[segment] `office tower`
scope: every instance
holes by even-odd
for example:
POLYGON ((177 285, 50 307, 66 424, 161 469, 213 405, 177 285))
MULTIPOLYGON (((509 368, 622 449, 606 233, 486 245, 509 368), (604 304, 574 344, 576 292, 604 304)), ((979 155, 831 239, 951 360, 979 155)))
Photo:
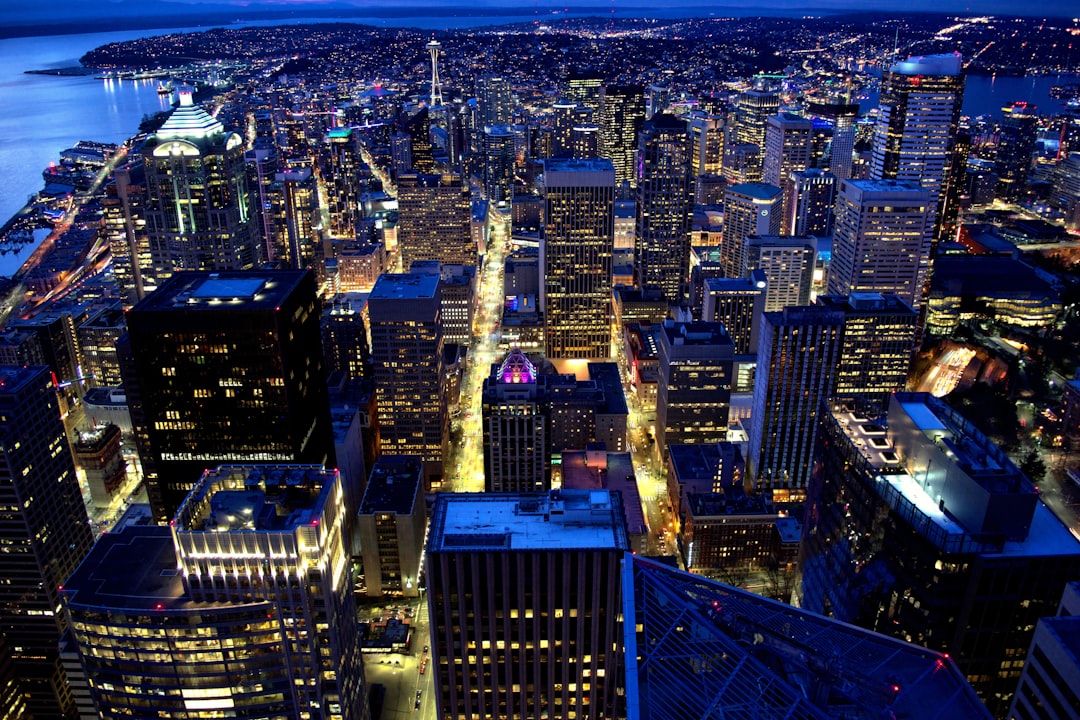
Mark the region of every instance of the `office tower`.
POLYGON ((670 88, 656 84, 648 85, 647 92, 647 112, 646 119, 650 119, 654 115, 667 111, 670 99, 670 88))
POLYGON ((1070 152, 1057 166, 1054 178, 1052 200, 1053 204, 1065 212, 1065 226, 1071 229, 1080 229, 1080 152, 1070 152))
POLYGON ((552 159, 545 162, 545 210, 541 250, 543 281, 541 303, 545 316, 545 354, 550 359, 578 359, 607 358, 610 353, 611 334, 610 313, 612 280, 614 169, 609 160, 552 159))
POLYGON ((364 317, 366 313, 366 296, 361 293, 345 293, 334 296, 324 307, 320 322, 323 354, 328 377, 337 372, 343 372, 351 379, 358 379, 371 376, 370 361, 370 350, 368 346, 366 323, 364 317))
POLYGON ((837 187, 837 177, 830 172, 819 169, 808 169, 791 173, 786 180, 784 196, 784 210, 781 232, 786 235, 813 235, 817 237, 827 237, 832 235, 833 227, 833 216, 837 187))
POLYGON ((318 191, 311 168, 303 167, 276 173, 270 189, 273 239, 267 250, 267 260, 279 262, 296 269, 320 267, 325 260, 321 236, 321 222, 319 218, 318 191))
POLYGON ((81 353, 84 377, 93 378, 94 385, 114 387, 122 384, 119 362, 115 343, 126 331, 126 325, 122 308, 119 302, 115 302, 96 313, 76 328, 76 340, 81 353))
POLYGON ((998 143, 995 161, 995 168, 999 178, 998 195, 1007 200, 1016 200, 1026 192, 1028 175, 1031 168, 1038 131, 1038 116, 1036 112, 1036 106, 1025 102, 1015 102, 1002 108, 1003 117, 998 134, 998 143))
POLYGON ((919 328, 918 314, 912 307, 896 296, 864 293, 854 293, 849 296, 824 296, 817 298, 816 305, 838 310, 845 314, 833 396, 844 398, 862 397, 880 405, 887 404, 890 394, 904 390, 907 384, 911 359, 916 349, 916 339, 919 328))
POLYGON ((645 123, 640 135, 639 156, 640 176, 638 180, 636 252, 636 282, 639 288, 658 288, 671 304, 682 304, 689 293, 689 237, 693 208, 693 177, 690 169, 691 151, 685 123, 673 115, 658 114, 645 123))
POLYGON ((380 449, 381 454, 421 456, 425 462, 425 492, 441 483, 448 433, 448 413, 443 379, 444 345, 441 324, 441 282, 438 275, 406 274, 383 274, 378 280, 368 298, 373 374, 377 395, 380 449))
POLYGON ((491 374, 484 380, 482 407, 485 491, 491 492, 523 492, 546 491, 551 487, 551 448, 549 428, 550 415, 545 406, 549 402, 547 386, 538 382, 536 366, 518 349, 513 349, 500 364, 493 364, 491 374))
POLYGON ((436 274, 441 277, 441 295, 440 316, 444 345, 454 344, 465 346, 472 342, 474 310, 477 304, 477 283, 476 266, 444 263, 433 261, 424 261, 411 264, 410 273, 436 274))
POLYGON ((996 164, 989 160, 977 158, 969 158, 966 168, 963 191, 971 205, 981 205, 993 203, 1000 184, 999 177, 995 171, 996 164))
POLYGON ((410 136, 406 132, 399 131, 392 134, 390 141, 391 163, 392 177, 396 179, 399 176, 406 173, 412 172, 413 168, 412 151, 412 141, 410 136))
POLYGON ((904 717, 949 720, 956 718, 989 720, 991 716, 948 656, 843 623, 635 555, 627 566, 627 588, 633 588, 632 603, 625 609, 624 627, 634 628, 635 653, 626 652, 628 700, 633 701, 636 686, 639 716, 655 718, 777 718, 904 717))
POLYGON ((808 105, 808 113, 811 117, 822 119, 831 124, 832 128, 828 157, 827 168, 839 180, 849 179, 852 174, 854 147, 856 133, 855 122, 858 118, 859 108, 858 104, 845 102, 840 99, 811 100, 808 105))
POLYGON ((591 119, 594 113, 590 108, 572 101, 564 100, 553 104, 552 108, 553 130, 553 157, 572 157, 571 137, 572 132, 575 127, 591 124, 591 119))
POLYGON ((766 277, 765 312, 777 312, 790 305, 808 305, 810 301, 818 244, 816 238, 809 236, 792 236, 763 235, 747 237, 744 243, 743 255, 745 259, 743 276, 760 269, 766 277))
POLYGON ((353 128, 334 128, 328 132, 326 137, 328 162, 323 173, 329 217, 329 231, 333 237, 352 238, 356 236, 356 229, 360 216, 359 200, 361 192, 361 166, 363 162, 360 156, 359 135, 353 128))
POLYGON ((768 184, 783 187, 791 173, 803 170, 810 166, 810 156, 812 123, 810 119, 792 113, 782 112, 767 118, 763 159, 763 181, 768 184))
POLYGON ((529 125, 527 129, 528 139, 527 157, 536 160, 542 160, 553 156, 554 152, 554 133, 551 127, 540 125, 529 125))
POLYGON ((734 185, 745 183, 760 183, 762 178, 762 157, 760 149, 757 145, 749 143, 742 143, 726 146, 724 150, 722 175, 729 184, 734 185))
MULTIPOLYGON (((39 344, 44 362, 55 375, 58 382, 66 383, 81 379, 84 363, 76 336, 74 321, 70 310, 49 309, 28 318, 16 317, 9 320, 6 326, 9 330, 25 330, 34 334, 39 344)), ((72 387, 77 394, 82 392, 82 382, 75 382, 72 387)))
POLYGON ((622 570, 629 546, 620 494, 596 490, 564 490, 543 494, 440 494, 435 500, 426 552, 426 573, 438 717, 459 719, 536 717, 605 719, 624 716, 623 677, 622 570))
POLYGON ((736 123, 735 132, 736 143, 754 144, 764 151, 768 118, 777 114, 780 109, 780 98, 777 92, 769 90, 751 89, 737 95, 735 110, 736 123))
POLYGON ((514 189, 514 180, 515 152, 513 131, 507 126, 485 127, 483 135, 484 141, 484 184, 486 199, 493 204, 511 205, 514 189))
POLYGON ((604 79, 602 74, 591 72, 572 72, 568 75, 566 97, 576 103, 585 106, 595 113, 599 111, 602 101, 603 83, 604 79))
POLYGON ((426 46, 431 58, 432 72, 430 99, 430 106, 434 108, 443 105, 442 86, 439 74, 438 65, 438 59, 442 52, 441 45, 438 41, 433 39, 426 46))
POLYGON ((257 259, 244 154, 244 141, 240 134, 226 131, 223 124, 193 103, 190 89, 184 88, 178 92, 180 103, 161 127, 143 146, 146 188, 146 228, 151 258, 151 273, 158 284, 175 272, 183 270, 233 271, 252 268, 257 259))
POLYGON ((643 87, 637 86, 606 85, 602 88, 600 105, 597 124, 600 128, 601 138, 599 156, 611 160, 615 171, 617 187, 622 187, 624 183, 629 183, 633 187, 637 181, 636 172, 636 157, 638 149, 638 134, 641 129, 645 114, 645 99, 643 87))
POLYGON ((411 169, 418 173, 434 173, 436 169, 432 150, 429 108, 423 105, 418 111, 411 115, 405 111, 396 119, 395 128, 409 136, 410 152, 412 163, 411 169))
POLYGON ((146 210, 145 165, 139 161, 134 161, 114 169, 111 181, 106 186, 102 203, 104 232, 109 243, 112 260, 112 270, 117 286, 117 292, 125 307, 131 307, 145 295, 148 283, 152 288, 154 283, 149 240, 146 225, 146 210))
POLYGON ((691 171, 694 177, 707 174, 718 175, 723 171, 724 139, 726 125, 723 117, 695 111, 687 118, 687 122, 691 145, 691 171))
POLYGON ((409 268, 413 262, 431 260, 448 263, 477 264, 477 248, 471 237, 471 191, 467 182, 457 175, 406 174, 398 178, 398 242, 404 267, 409 268))
POLYGON ((344 525, 346 512, 338 472, 305 465, 229 465, 205 472, 168 527, 134 524, 105 535, 63 588, 64 606, 97 710, 106 719, 153 716, 176 719, 221 715, 365 720, 368 716, 365 680, 344 525))
POLYGON ((692 444, 722 442, 727 440, 734 348, 732 340, 721 323, 689 323, 666 321, 660 337, 659 352, 659 373, 656 422, 656 442, 662 453, 671 444, 692 444))
POLYGON ((128 335, 118 343, 122 373, 149 498, 155 518, 162 522, 171 518, 206 466, 219 463, 284 462, 334 464, 334 452, 320 333, 320 311, 312 272, 291 270, 238 273, 179 273, 127 313, 128 335))
POLYGON ((258 145, 244 154, 248 177, 247 182, 251 196, 250 205, 252 213, 252 229, 256 245, 256 263, 261 263, 272 259, 270 251, 274 238, 271 190, 279 165, 278 156, 269 138, 257 138, 258 145))
POLYGON ((477 95, 482 124, 491 126, 496 125, 501 126, 510 125, 513 121, 513 103, 510 85, 507 79, 498 75, 485 74, 478 79, 477 88, 477 95))
POLYGON ((895 180, 916 183, 931 193, 931 213, 935 216, 934 237, 955 225, 959 187, 966 159, 957 164, 954 152, 963 97, 964 81, 962 57, 956 53, 915 57, 894 64, 883 76, 878 120, 874 130, 871 178, 877 180, 895 180))
POLYGON ((599 156, 601 128, 592 124, 573 126, 570 135, 570 157, 585 159, 595 159, 599 156))
POLYGON ((5 508, 0 540, 5 548, 0 565, 4 580, 0 594, 0 633, 10 661, 11 673, 28 711, 36 718, 64 718, 75 709, 59 656, 59 640, 67 625, 65 617, 57 611, 60 601, 57 590, 94 543, 49 371, 43 366, 27 367, 1 366, 0 371, 0 434, 5 438, 0 449, 0 500, 5 508))
POLYGON ((841 345, 844 313, 821 305, 804 307, 787 307, 778 312, 765 312, 762 324, 749 437, 748 472, 757 489, 773 491, 775 499, 798 501, 804 499, 810 472, 816 422, 822 400, 832 394, 841 345))
POLYGON ((1073 715, 1080 706, 1080 697, 1077 690, 1080 686, 1080 582, 1071 582, 1066 588, 1055 617, 1043 617, 1038 621, 1022 674, 1007 717, 1019 720, 1035 720, 1040 717, 1055 720, 1065 720, 1073 715))
POLYGON ((745 238, 751 235, 776 235, 780 232, 783 206, 783 191, 777 186, 760 183, 743 183, 729 187, 725 193, 724 208, 724 219, 721 267, 726 277, 743 277, 746 271, 745 252, 745 238))
POLYGON ((373 467, 359 509, 357 520, 367 597, 379 597, 386 594, 413 597, 419 597, 421 561, 426 525, 426 509, 422 459, 418 456, 382 455, 373 467))
POLYGON ((702 322, 722 324, 733 342, 735 355, 756 354, 761 321, 765 308, 767 280, 763 270, 750 271, 747 278, 706 278, 702 316, 702 322))
POLYGON ((928 278, 934 221, 934 200, 932 192, 913 183, 875 180, 847 180, 840 183, 828 284, 829 294, 845 295, 857 292, 894 293, 916 308, 920 307, 928 278))
POLYGON ((868 404, 828 402, 822 406, 803 553, 803 607, 950 654, 994 715, 1004 718, 1038 619, 1054 612, 1064 586, 1080 574, 1080 542, 1041 500, 1034 485, 993 442, 980 433, 967 418, 926 393, 895 393, 885 412, 868 404))

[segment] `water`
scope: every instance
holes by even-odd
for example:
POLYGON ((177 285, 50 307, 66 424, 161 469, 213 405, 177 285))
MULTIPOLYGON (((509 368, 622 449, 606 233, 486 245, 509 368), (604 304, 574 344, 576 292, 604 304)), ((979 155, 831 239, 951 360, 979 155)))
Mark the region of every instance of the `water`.
MULTIPOLYGON (((971 75, 966 78, 962 114, 972 117, 984 115, 1000 118, 1002 107, 1015 101, 1024 101, 1036 104, 1039 114, 1048 115, 1063 113, 1067 101, 1050 97, 1050 88, 1056 85, 1067 85, 1080 82, 1080 76, 1067 74, 1051 76, 1010 77, 998 77, 982 75, 971 75)), ((875 90, 859 103, 864 114, 878 105, 879 96, 875 90)))

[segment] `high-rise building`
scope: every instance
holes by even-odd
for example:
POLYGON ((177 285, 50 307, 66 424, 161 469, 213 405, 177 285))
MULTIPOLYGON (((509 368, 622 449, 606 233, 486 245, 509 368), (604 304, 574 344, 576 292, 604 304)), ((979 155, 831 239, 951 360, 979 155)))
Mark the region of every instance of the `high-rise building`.
POLYGON ((97 312, 76 328, 76 339, 81 353, 84 378, 92 378, 95 385, 100 386, 116 387, 122 384, 116 342, 127 330, 123 311, 118 301, 97 312))
POLYGON ((426 553, 426 573, 438 717, 460 720, 477 717, 500 719, 532 717, 608 719, 626 716, 623 676, 622 573, 630 549, 620 494, 603 490, 563 490, 544 494, 439 494, 433 511, 426 553))
POLYGON ((345 533, 345 506, 337 472, 304 465, 223 466, 205 473, 168 527, 134 524, 105 535, 62 589, 65 611, 97 711, 106 720, 150 716, 177 720, 210 716, 283 717, 365 720, 369 716, 358 626, 345 533))
POLYGON ((513 123, 513 101, 511 89, 509 82, 505 77, 498 75, 486 74, 477 79, 477 96, 482 123, 491 126, 504 126, 513 123))
POLYGON ((887 404, 890 394, 905 390, 918 331, 918 313, 909 305, 895 295, 882 295, 874 293, 854 293, 849 296, 823 296, 816 299, 817 306, 839 310, 844 313, 844 323, 833 396, 845 398, 861 397, 882 405, 887 404))
POLYGON ((544 162, 545 206, 543 235, 540 246, 543 270, 543 280, 541 304, 544 312, 546 356, 551 359, 581 359, 606 358, 610 355, 612 266, 614 223, 614 168, 609 160, 552 159, 544 162))
POLYGON ((691 171, 694 177, 707 174, 712 175, 720 175, 723 167, 724 145, 726 124, 722 116, 698 112, 693 112, 687 120, 692 151, 691 158, 691 171))
POLYGON ((117 291, 125 307, 131 307, 145 295, 148 284, 152 290, 155 282, 148 235, 146 227, 146 209, 145 166, 142 162, 131 162, 113 170, 112 180, 105 187, 105 197, 102 201, 104 232, 109 243, 112 260, 112 270, 117 286, 117 291))
POLYGON ((586 71, 587 72, 572 72, 568 75, 566 97, 575 102, 588 108, 594 113, 599 111, 601 105, 604 79, 603 75, 599 73, 586 71))
POLYGON ((1072 582, 1067 586, 1056 616, 1039 619, 1021 678, 1007 716, 1019 720, 1035 720, 1040 717, 1055 720, 1065 720, 1080 711, 1080 697, 1077 690, 1080 685, 1080 582, 1072 582))
POLYGON ((805 170, 810 164, 812 123, 810 119, 792 113, 782 112, 767 118, 763 162, 763 182, 783 188, 791 173, 805 170))
POLYGON ((418 456, 382 455, 371 470, 358 512, 357 521, 367 597, 377 597, 387 594, 409 597, 419 597, 421 561, 426 525, 426 508, 422 459, 418 456))
POLYGON ((295 269, 312 268, 319 271, 325 259, 322 243, 316 182, 310 168, 302 167, 275 174, 269 193, 272 217, 271 227, 272 233, 266 256, 269 261, 277 261, 295 269))
POLYGON ((257 259, 244 156, 244 141, 240 134, 227 131, 221 122, 193 103, 190 88, 179 91, 180 105, 143 147, 146 185, 146 225, 153 277, 158 284, 175 272, 183 270, 235 271, 252 268, 257 259))
POLYGON ((406 112, 399 116, 396 122, 396 127, 402 132, 409 136, 409 154, 412 164, 410 170, 420 173, 432 173, 436 172, 431 139, 431 126, 429 108, 423 105, 415 114, 410 115, 406 112))
POLYGON ((723 239, 721 250, 721 267, 726 277, 742 277, 746 274, 745 239, 751 235, 776 235, 780 233, 783 207, 783 190, 777 186, 761 183, 741 183, 728 188, 725 193, 723 239))
POLYGON ((734 345, 724 326, 718 323, 665 321, 659 344, 659 375, 657 395, 656 442, 662 453, 671 444, 705 444, 727 441, 734 345))
POLYGON ((1026 102, 1015 102, 1002 108, 1003 118, 999 129, 995 163, 995 168, 999 178, 998 195, 1007 200, 1015 200, 1021 197, 1027 188, 1027 179, 1032 165, 1038 131, 1038 117, 1035 106, 1026 102))
MULTIPOLYGON (((279 167, 279 158, 270 138, 257 136, 255 141, 259 144, 244 154, 248 175, 248 187, 251 194, 250 205, 252 213, 252 230, 254 234, 256 246, 256 262, 264 262, 271 259, 270 251, 274 240, 271 188, 279 167)), ((256 133, 260 123, 256 119, 256 133)))
POLYGON ((601 128, 593 124, 583 124, 572 127, 570 135, 570 157, 585 159, 594 159, 600 156, 601 128))
POLYGON ((327 133, 326 140, 327 163, 323 169, 323 179, 326 189, 330 233, 335 237, 352 238, 356 236, 356 228, 360 213, 359 200, 361 192, 361 167, 363 163, 360 154, 359 135, 353 128, 346 127, 332 129, 327 133))
POLYGON ((426 491, 441 483, 448 436, 448 416, 444 378, 444 344, 441 323, 441 280, 438 275, 418 274, 383 274, 378 280, 368 298, 373 374, 377 394, 380 453, 395 455, 416 455, 424 458, 426 491))
POLYGON ((238 273, 179 273, 127 313, 128 335, 120 341, 121 368, 153 516, 161 522, 170 519, 207 466, 222 463, 297 462, 333 465, 335 457, 320 333, 320 310, 312 272, 291 270, 238 273))
POLYGON ((511 204, 514 190, 515 138, 512 129, 507 126, 491 126, 484 129, 484 183, 486 199, 493 204, 511 204))
POLYGON ((553 104, 552 109, 553 132, 552 157, 572 157, 572 151, 571 136, 574 128, 590 124, 594 113, 591 109, 572 100, 563 100, 553 104))
POLYGON ((536 367, 519 349, 513 349, 500 364, 492 366, 492 373, 484 380, 482 410, 485 490, 489 492, 532 492, 550 490, 551 459, 550 414, 547 409, 549 399, 546 386, 539 383, 536 367))
POLYGON ((813 235, 817 237, 827 237, 833 234, 833 217, 837 187, 837 178, 831 172, 818 169, 807 169, 791 173, 786 180, 784 196, 784 210, 781 232, 786 235, 813 235))
POLYGON ((763 270, 750 271, 747 278, 705 278, 702 322, 722 324, 733 342, 735 355, 751 355, 756 353, 762 315, 765 310, 767 280, 763 270))
POLYGON ((615 171, 617 186, 621 187, 627 182, 633 187, 637 180, 636 165, 636 157, 638 149, 638 134, 641 129, 645 114, 645 99, 643 87, 637 86, 606 85, 602 90, 597 124, 600 128, 600 149, 599 156, 611 160, 615 171))
POLYGON ((639 288, 658 288, 671 304, 683 304, 689 293, 690 230, 693 208, 693 178, 690 167, 691 149, 685 123, 673 115, 657 114, 645 123, 640 135, 637 216, 636 280, 639 288))
POLYGON ((839 359, 844 321, 843 312, 815 304, 807 307, 787 307, 778 312, 766 312, 763 319, 759 344, 749 439, 748 474, 758 489, 772 490, 776 499, 804 500, 809 476, 816 422, 822 399, 830 395, 835 385, 836 367, 839 359))
POLYGON ((0 558, 0 635, 10 663, 0 679, 5 685, 13 679, 28 715, 49 720, 69 717, 74 712, 74 703, 59 656, 59 642, 68 624, 60 608, 58 589, 90 549, 93 539, 48 367, 0 366, 0 502, 4 505, 0 541, 5 549, 0 558))
POLYGON ((736 119, 735 138, 738 143, 755 144, 759 149, 764 150, 768 118, 777 114, 780 109, 780 98, 778 93, 772 90, 750 89, 739 94, 736 100, 735 115, 736 119))
POLYGON ((959 413, 926 393, 894 393, 885 412, 869 403, 823 402, 804 532, 802 607, 950 654, 994 715, 1004 718, 1039 618, 1053 614, 1065 585, 1080 574, 1080 542, 1040 499, 1038 490, 1000 449, 959 413))
POLYGON ((338 294, 328 301, 322 313, 320 324, 324 359, 328 377, 336 372, 344 372, 351 380, 371 376, 370 359, 365 318, 366 312, 366 295, 358 292, 338 294))
POLYGON ((817 254, 817 239, 810 236, 752 235, 745 239, 743 253, 745 260, 742 276, 758 269, 764 273, 767 284, 765 295, 765 312, 777 312, 790 305, 809 305, 817 254))
POLYGON ((840 183, 828 284, 829 294, 845 295, 856 292, 893 293, 917 309, 921 304, 928 278, 934 219, 934 201, 932 192, 913 183, 876 180, 848 180, 840 183))
POLYGON ((477 248, 471 237, 471 189, 458 175, 436 175, 406 174, 398 178, 398 240, 403 266, 407 268, 417 261, 433 260, 446 263, 477 264, 477 248))
POLYGON ((877 180, 895 180, 916 183, 931 193, 931 212, 935 217, 934 238, 940 237, 939 231, 955 226, 957 205, 966 159, 956 163, 955 148, 964 89, 963 61, 960 53, 914 57, 895 63, 883 76, 877 123, 874 130, 871 178, 877 180))
POLYGON ((808 105, 808 114, 814 118, 824 120, 831 125, 831 138, 829 143, 828 162, 824 165, 839 180, 849 179, 852 175, 853 156, 856 131, 855 125, 859 112, 858 104, 845 102, 839 99, 824 99, 822 100, 812 100, 808 105))

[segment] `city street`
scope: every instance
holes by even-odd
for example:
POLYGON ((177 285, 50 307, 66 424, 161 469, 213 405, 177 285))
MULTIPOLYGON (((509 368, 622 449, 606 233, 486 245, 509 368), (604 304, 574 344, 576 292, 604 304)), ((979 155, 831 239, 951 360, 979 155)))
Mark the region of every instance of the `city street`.
MULTIPOLYGON (((381 720, 432 720, 436 715, 434 684, 435 666, 430 662, 431 652, 424 652, 425 647, 430 648, 430 635, 426 602, 420 598, 394 601, 393 606, 405 606, 415 608, 415 616, 409 620, 412 626, 410 649, 409 653, 371 653, 363 655, 366 680, 369 688, 376 683, 385 686, 381 720), (425 666, 424 673, 420 672, 421 663, 425 666)), ((360 612, 361 620, 377 619, 385 616, 385 611, 377 613, 363 607, 360 612)), ((388 602, 387 597, 375 602, 388 602)))

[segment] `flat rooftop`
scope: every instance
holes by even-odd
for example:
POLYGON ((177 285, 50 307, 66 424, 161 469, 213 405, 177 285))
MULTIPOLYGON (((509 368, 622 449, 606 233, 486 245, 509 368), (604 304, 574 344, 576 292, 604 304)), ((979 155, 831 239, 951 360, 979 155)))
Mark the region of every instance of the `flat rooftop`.
POLYGON ((248 309, 272 309, 281 305, 304 279, 309 271, 283 270, 279 271, 256 271, 211 273, 194 271, 177 273, 170 278, 156 291, 148 296, 133 308, 132 312, 172 311, 178 309, 216 311, 239 308, 248 309))
POLYGON ((382 274, 378 278, 368 298, 368 302, 382 300, 433 299, 440 280, 439 275, 409 274, 382 274))
POLYGON ((580 549, 627 550, 628 546, 621 496, 602 490, 555 490, 548 494, 533 493, 513 494, 485 493, 467 493, 441 494, 437 497, 429 532, 428 552, 501 551, 560 551, 580 549))
POLYGON ((753 182, 736 184, 727 189, 727 193, 739 194, 761 201, 771 201, 782 195, 783 191, 781 187, 765 183, 753 182))
POLYGON ((35 382, 38 376, 44 376, 48 368, 44 366, 18 366, 2 365, 0 369, 0 394, 16 394, 25 386, 31 382, 35 382))
POLYGON ((359 509, 359 515, 368 515, 376 513, 393 513, 401 515, 410 515, 414 510, 414 505, 417 501, 418 489, 422 484, 423 459, 418 456, 394 455, 382 455, 372 469, 359 509))

